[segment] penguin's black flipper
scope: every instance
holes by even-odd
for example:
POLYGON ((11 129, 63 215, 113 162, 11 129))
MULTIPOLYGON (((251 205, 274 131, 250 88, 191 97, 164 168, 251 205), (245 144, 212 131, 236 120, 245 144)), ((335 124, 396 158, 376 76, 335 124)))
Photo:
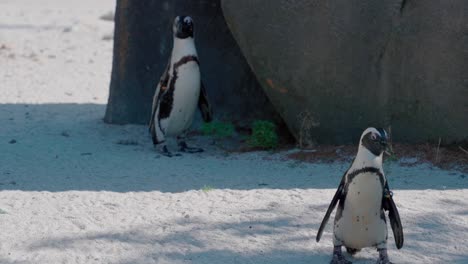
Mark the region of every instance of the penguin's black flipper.
POLYGON ((167 87, 170 77, 169 73, 171 65, 171 59, 170 57, 164 72, 160 79, 160 83, 161 87, 167 87))
POLYGON ((158 87, 156 89, 155 94, 153 98, 152 108, 152 112, 150 120, 148 126, 150 132, 153 136, 154 128, 154 120, 158 105, 159 96, 160 90, 160 85, 158 85, 158 87))
POLYGON ((211 122, 213 118, 213 115, 211 107, 209 103, 205 87, 204 88, 203 82, 201 82, 200 87, 200 93, 198 103, 199 110, 201 111, 202 117, 205 122, 211 122))
POLYGON ((329 219, 331 214, 336 206, 339 200, 343 199, 344 184, 345 178, 344 175, 337 190, 330 204, 318 231, 317 233, 316 240, 318 242, 320 241, 323 231, 329 219))
POLYGON ((168 89, 167 88, 169 81, 170 77, 169 72, 171 64, 171 60, 169 58, 169 61, 162 76, 161 77, 159 82, 155 91, 155 94, 153 98, 152 107, 152 113, 151 118, 149 124, 149 130, 152 134, 151 130, 152 131, 154 123, 154 119, 156 111, 158 106, 159 100, 164 92, 168 89))
POLYGON ((389 217, 391 226, 393 231, 395 242, 397 248, 400 249, 403 247, 404 241, 403 227, 402 226, 398 210, 393 200, 392 196, 392 192, 389 190, 388 183, 385 184, 385 185, 383 201, 382 200, 382 205, 383 209, 389 212, 389 217))

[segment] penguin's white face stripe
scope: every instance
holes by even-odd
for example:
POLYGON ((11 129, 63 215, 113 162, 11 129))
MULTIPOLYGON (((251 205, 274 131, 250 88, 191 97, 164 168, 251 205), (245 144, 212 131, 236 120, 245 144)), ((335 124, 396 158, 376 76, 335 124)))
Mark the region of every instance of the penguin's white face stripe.
POLYGON ((385 138, 388 138, 388 134, 387 134, 386 130, 383 130, 385 138))
POLYGON ((184 22, 188 24, 191 24, 193 21, 191 17, 188 16, 184 18, 184 22))
POLYGON ((173 32, 176 33, 178 28, 178 24, 180 23, 180 16, 176 16, 174 20, 173 27, 173 32))
POLYGON ((360 139, 360 143, 362 143, 362 140, 364 136, 370 132, 373 134, 371 135, 379 136, 380 136, 380 135, 379 131, 375 128, 374 127, 370 127, 366 129, 362 134, 360 139))
POLYGON ((174 19, 173 28, 173 32, 176 33, 177 31, 177 26, 179 22, 179 16, 178 16, 174 19))

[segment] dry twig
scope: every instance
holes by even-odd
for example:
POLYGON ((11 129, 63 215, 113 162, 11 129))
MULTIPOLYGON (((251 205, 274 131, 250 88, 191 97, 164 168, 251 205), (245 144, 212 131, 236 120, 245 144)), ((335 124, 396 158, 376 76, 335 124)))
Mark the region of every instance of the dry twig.
POLYGON ((459 149, 465 153, 468 154, 468 151, 463 148, 460 146, 459 145, 459 149))
POLYGON ((439 153, 441 141, 441 137, 439 137, 439 140, 436 153, 436 158, 435 163, 438 164, 439 162, 439 153))

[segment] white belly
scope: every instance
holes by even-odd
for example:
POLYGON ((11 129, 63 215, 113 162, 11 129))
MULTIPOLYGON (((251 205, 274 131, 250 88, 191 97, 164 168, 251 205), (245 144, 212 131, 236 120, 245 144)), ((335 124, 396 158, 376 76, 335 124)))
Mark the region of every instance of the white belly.
POLYGON ((197 107, 200 90, 200 73, 198 65, 196 62, 188 62, 188 63, 179 67, 177 79, 175 85, 174 97, 172 110, 167 121, 166 135, 171 136, 176 136, 190 128, 197 107))
POLYGON ((335 224, 335 234, 339 240, 343 242, 345 246, 357 249, 374 246, 385 241, 387 236, 387 227, 385 222, 381 217, 382 186, 378 175, 371 173, 364 173, 356 176, 349 185, 348 191, 345 202, 341 218, 335 224))

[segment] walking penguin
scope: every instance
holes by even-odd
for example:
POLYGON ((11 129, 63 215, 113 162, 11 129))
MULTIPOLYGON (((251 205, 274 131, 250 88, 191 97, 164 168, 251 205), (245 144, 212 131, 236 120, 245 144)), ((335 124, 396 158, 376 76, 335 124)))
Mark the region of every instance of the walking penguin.
POLYGON ((343 256, 341 247, 344 246, 351 255, 366 247, 376 247, 379 253, 379 257, 376 264, 391 264, 387 252, 387 229, 385 211, 388 211, 389 217, 397 248, 402 248, 404 239, 402 227, 398 211, 392 197, 392 193, 389 189, 388 183, 384 175, 382 164, 383 152, 387 150, 388 139, 387 132, 383 129, 366 128, 361 137, 358 152, 350 168, 346 171, 330 204, 315 239, 319 242, 325 227, 334 208, 338 205, 334 223, 333 236, 334 249, 331 264, 352 264, 343 256))
POLYGON ((168 150, 166 143, 166 137, 177 137, 177 141, 181 151, 191 153, 202 152, 204 149, 191 147, 187 146, 184 137, 185 133, 191 126, 197 105, 202 114, 202 118, 206 122, 212 121, 212 112, 207 98, 207 94, 201 80, 199 62, 194 41, 194 23, 191 17, 187 16, 177 16, 174 21, 173 28, 173 50, 168 64, 157 86, 153 99, 151 119, 149 123, 149 127, 154 145, 159 148, 163 155, 170 157, 174 155, 168 150))

